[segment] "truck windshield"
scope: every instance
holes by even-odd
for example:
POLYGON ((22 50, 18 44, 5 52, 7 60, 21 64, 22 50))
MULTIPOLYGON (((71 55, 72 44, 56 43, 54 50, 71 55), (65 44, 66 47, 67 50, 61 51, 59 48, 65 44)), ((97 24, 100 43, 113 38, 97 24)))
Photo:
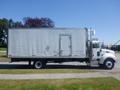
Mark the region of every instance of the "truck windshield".
POLYGON ((93 43, 93 48, 100 48, 100 47, 99 43, 93 43))

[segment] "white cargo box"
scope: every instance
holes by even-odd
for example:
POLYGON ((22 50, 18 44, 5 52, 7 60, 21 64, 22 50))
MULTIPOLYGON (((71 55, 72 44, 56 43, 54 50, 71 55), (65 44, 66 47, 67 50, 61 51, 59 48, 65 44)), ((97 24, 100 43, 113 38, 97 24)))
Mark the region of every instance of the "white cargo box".
POLYGON ((15 58, 86 58, 87 56, 86 52, 87 50, 87 41, 88 37, 87 30, 85 29, 77 29, 53 28, 38 28, 34 29, 32 28, 30 29, 9 29, 8 34, 8 57, 15 58))

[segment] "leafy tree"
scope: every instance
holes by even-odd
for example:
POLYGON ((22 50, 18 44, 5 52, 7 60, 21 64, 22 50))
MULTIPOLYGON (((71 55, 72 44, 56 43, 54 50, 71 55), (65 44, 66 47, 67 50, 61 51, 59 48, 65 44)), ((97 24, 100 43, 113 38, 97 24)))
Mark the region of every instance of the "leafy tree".
POLYGON ((2 19, 0 19, 0 46, 5 46, 6 44, 7 33, 8 27, 8 20, 4 18, 2 19))
POLYGON ((11 18, 8 22, 9 22, 8 27, 11 28, 14 26, 14 22, 11 18))
POLYGON ((54 27, 54 23, 51 19, 47 18, 33 18, 28 17, 24 18, 24 26, 28 28, 37 27, 45 27, 50 28, 54 27))
POLYGON ((24 26, 21 22, 17 21, 18 22, 14 22, 14 26, 11 28, 23 28, 24 26))
POLYGON ((23 24, 20 22, 19 21, 15 22, 11 19, 7 20, 9 19, 4 18, 2 19, 0 19, 0 46, 6 46, 7 42, 7 34, 8 28, 19 28, 23 27, 23 24))
POLYGON ((23 22, 18 21, 14 22, 11 18, 9 21, 8 19, 8 27, 11 28, 23 28, 25 26, 21 23, 23 22))
POLYGON ((54 22, 49 18, 41 18, 41 26, 44 27, 52 27, 50 28, 54 27, 54 22))

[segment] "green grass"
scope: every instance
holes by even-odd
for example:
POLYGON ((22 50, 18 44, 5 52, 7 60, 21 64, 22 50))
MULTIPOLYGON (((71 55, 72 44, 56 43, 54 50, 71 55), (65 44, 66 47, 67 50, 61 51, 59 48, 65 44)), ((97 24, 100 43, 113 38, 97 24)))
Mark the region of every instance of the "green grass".
POLYGON ((6 52, 4 51, 0 51, 0 62, 7 62, 5 61, 9 62, 10 60, 7 56, 6 52))
POLYGON ((47 73, 51 74, 49 73, 83 73, 94 72, 94 71, 87 69, 89 70, 85 69, 87 70, 83 69, 85 70, 81 69, 38 69, 40 70, 36 69, 0 69, 0 74, 37 74, 41 73, 40 74, 47 73))
POLYGON ((6 57, 6 52, 0 52, 0 57, 6 57))
POLYGON ((51 79, 45 80, 41 80, 43 79, 37 80, 0 80, 0 90, 120 90, 120 81, 117 80, 113 78, 108 77, 110 78, 102 78, 86 79, 59 79, 61 80, 57 79, 55 79, 49 80, 51 79))
POLYGON ((6 51, 8 49, 6 48, 0 47, 0 51, 6 51))
POLYGON ((0 47, 0 60, 8 58, 7 57, 6 50, 8 49, 0 47))

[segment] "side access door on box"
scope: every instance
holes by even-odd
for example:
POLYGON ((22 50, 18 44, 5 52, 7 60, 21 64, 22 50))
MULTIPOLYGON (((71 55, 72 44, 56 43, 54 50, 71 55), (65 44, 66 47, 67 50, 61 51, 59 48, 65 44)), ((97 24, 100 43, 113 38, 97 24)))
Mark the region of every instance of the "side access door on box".
POLYGON ((62 56, 71 56, 72 54, 72 42, 71 35, 59 35, 59 55, 62 56))

